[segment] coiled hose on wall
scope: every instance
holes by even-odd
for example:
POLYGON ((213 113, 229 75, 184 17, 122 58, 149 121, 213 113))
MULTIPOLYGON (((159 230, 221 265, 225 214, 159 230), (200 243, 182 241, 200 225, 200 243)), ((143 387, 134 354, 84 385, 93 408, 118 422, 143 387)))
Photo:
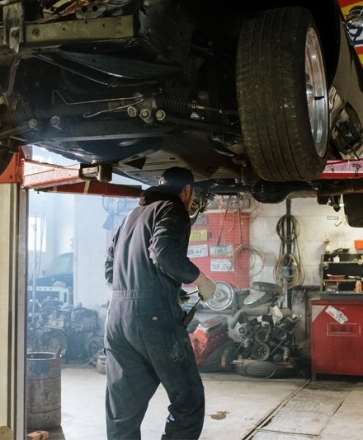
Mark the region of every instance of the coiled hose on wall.
POLYGON ((274 276, 276 283, 288 289, 292 289, 292 288, 303 284, 305 276, 301 261, 297 238, 298 238, 300 231, 299 223, 297 221, 295 217, 290 214, 286 214, 280 218, 276 226, 276 231, 281 241, 279 256, 274 268, 274 276))

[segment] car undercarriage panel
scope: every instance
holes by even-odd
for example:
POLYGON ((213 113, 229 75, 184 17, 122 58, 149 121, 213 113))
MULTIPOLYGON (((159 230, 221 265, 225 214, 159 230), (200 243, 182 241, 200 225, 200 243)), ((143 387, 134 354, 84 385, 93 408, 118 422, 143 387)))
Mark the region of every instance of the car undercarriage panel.
POLYGON ((156 0, 140 1, 124 0, 79 2, 28 0, 1 4, 2 22, 0 29, 0 172, 5 169, 13 153, 25 145, 37 145, 83 164, 102 164, 112 167, 113 172, 147 184, 156 183, 160 174, 168 167, 178 165, 191 169, 200 187, 208 194, 237 194, 246 191, 262 203, 277 203, 295 195, 318 195, 325 200, 327 196, 360 191, 360 181, 340 170, 322 171, 328 159, 349 159, 350 164, 362 156, 363 96, 360 85, 363 76, 337 11, 337 3, 324 1, 324 15, 311 0, 295 2, 293 6, 286 0, 271 2, 260 0, 252 4, 228 0, 223 6, 203 0, 156 0))

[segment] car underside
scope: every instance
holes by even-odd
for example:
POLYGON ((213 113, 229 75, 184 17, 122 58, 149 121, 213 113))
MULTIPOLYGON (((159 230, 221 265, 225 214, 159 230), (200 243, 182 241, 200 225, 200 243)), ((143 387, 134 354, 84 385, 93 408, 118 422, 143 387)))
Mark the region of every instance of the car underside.
MULTIPOLYGON (((238 195, 246 192, 262 203, 278 203, 291 196, 316 197, 319 203, 330 203, 337 210, 343 193, 346 201, 363 191, 363 179, 323 178, 322 173, 329 160, 359 161, 363 153, 362 123, 363 119, 362 68, 348 36, 338 2, 325 0, 319 7, 310 0, 297 2, 291 7, 288 1, 257 1, 252 5, 230 0, 221 5, 202 0, 113 0, 75 1, 33 0, 25 1, 8 0, 0 2, 2 17, 2 41, 0 51, 0 171, 5 169, 12 155, 25 145, 37 145, 81 163, 111 165, 112 172, 152 185, 166 168, 177 165, 191 169, 198 183, 201 210, 205 209, 208 200, 216 194, 238 195)), ((352 226, 363 226, 363 211, 361 220, 352 221, 352 226)))

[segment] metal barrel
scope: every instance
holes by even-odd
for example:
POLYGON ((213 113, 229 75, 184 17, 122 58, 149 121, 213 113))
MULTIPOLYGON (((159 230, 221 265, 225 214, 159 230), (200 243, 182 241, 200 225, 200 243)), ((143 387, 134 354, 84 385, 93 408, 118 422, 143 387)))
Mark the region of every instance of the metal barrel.
POLYGON ((36 430, 60 426, 61 422, 61 358, 54 353, 44 352, 27 353, 26 401, 27 427, 36 430))

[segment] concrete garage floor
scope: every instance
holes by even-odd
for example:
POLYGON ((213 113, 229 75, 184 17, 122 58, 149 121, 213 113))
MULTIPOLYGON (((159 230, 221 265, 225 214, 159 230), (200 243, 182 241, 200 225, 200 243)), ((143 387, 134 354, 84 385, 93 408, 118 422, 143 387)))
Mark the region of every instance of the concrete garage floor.
MULTIPOLYGON (((202 373, 206 394, 206 414, 204 428, 200 440, 248 440, 305 440, 309 439, 330 440, 362 440, 363 424, 363 378, 342 377, 337 378, 329 376, 313 381, 305 378, 267 379, 252 378, 233 373, 202 373)), ((50 432, 50 440, 105 440, 104 394, 106 377, 91 366, 67 365, 62 365, 62 426, 50 432)), ((168 400, 165 391, 160 387, 151 402, 142 427, 142 440, 156 440, 160 439, 167 413, 168 400)))

